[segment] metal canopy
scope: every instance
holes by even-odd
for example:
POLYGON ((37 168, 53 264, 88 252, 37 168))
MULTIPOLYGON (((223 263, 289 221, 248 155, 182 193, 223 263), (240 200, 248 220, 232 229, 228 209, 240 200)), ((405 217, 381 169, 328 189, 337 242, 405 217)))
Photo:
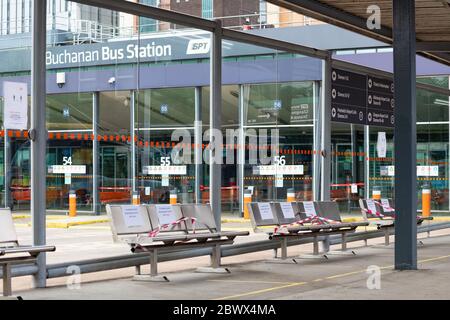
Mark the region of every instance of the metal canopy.
MULTIPOLYGON (((279 0, 268 0, 269 2, 322 21, 365 35, 372 38, 392 44, 393 42, 393 34, 392 30, 393 20, 393 11, 392 0, 382 0, 378 1, 368 0, 279 0), (377 5, 381 10, 381 28, 372 30, 367 27, 367 20, 372 13, 367 9, 372 5, 377 5)), ((446 0, 416 0, 415 3, 416 8, 415 13, 416 17, 415 22, 417 47, 417 51, 422 55, 439 62, 450 65, 450 2, 446 0)))

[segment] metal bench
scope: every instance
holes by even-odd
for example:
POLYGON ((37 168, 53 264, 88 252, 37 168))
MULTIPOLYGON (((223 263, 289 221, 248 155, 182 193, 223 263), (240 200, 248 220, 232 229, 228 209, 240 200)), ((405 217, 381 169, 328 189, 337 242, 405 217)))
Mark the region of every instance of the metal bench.
POLYGON ((50 252, 55 251, 55 246, 26 246, 20 245, 18 239, 10 209, 0 209, 0 265, 2 266, 3 280, 3 296, 8 297, 12 296, 12 266, 15 265, 28 264, 35 263, 39 255, 44 252, 50 252))
POLYGON ((211 257, 211 265, 207 268, 198 268, 197 272, 229 273, 228 268, 221 268, 221 256, 220 245, 232 244, 236 236, 247 236, 249 232, 219 232, 209 205, 142 205, 138 206, 126 205, 107 205, 106 209, 110 219, 114 240, 129 243, 132 253, 148 253, 150 260, 150 275, 142 275, 140 266, 136 266, 135 280, 150 281, 170 281, 167 277, 158 275, 158 253, 165 252, 181 251, 194 248, 212 248, 211 257))
MULTIPOLYGON (((350 232, 354 232, 358 226, 365 226, 369 223, 364 222, 356 223, 342 223, 336 202, 330 202, 322 203, 325 207, 320 206, 320 203, 310 202, 306 202, 292 203, 288 202, 274 203, 249 203, 248 206, 253 226, 256 232, 264 232, 268 233, 270 239, 276 240, 280 242, 281 257, 282 262, 287 259, 287 247, 289 238, 313 238, 313 255, 301 255, 299 258, 327 258, 327 252, 320 254, 319 247, 318 238, 322 236, 328 236, 334 234, 343 234, 343 253, 346 249, 346 234, 350 232)), ((292 261, 297 262, 293 258, 292 261)))
MULTIPOLYGON (((388 199, 381 199, 380 202, 372 199, 360 199, 359 202, 362 214, 365 220, 367 220, 371 225, 375 225, 379 230, 383 230, 385 235, 385 246, 390 245, 390 232, 395 226, 395 210, 392 205, 392 200, 388 199)), ((417 224, 420 225, 426 220, 430 221, 433 220, 433 217, 427 217, 417 216, 417 224)), ((417 244, 421 245, 423 244, 420 240, 417 244)))

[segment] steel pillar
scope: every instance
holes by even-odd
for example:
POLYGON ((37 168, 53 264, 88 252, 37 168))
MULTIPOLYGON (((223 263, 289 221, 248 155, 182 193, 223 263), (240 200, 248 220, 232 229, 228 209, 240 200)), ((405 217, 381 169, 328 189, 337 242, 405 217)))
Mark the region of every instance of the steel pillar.
POLYGON ((322 77, 321 106, 320 114, 321 120, 321 149, 322 155, 320 156, 321 160, 321 183, 320 188, 321 200, 324 201, 330 200, 331 165, 331 106, 331 56, 322 61, 322 77))
MULTIPOLYGON (((46 65, 45 61, 46 47, 46 0, 33 0, 32 31, 32 36, 31 97, 32 104, 31 109, 31 189, 32 240, 34 245, 46 245, 46 153, 47 141, 46 118, 46 65)), ((45 253, 40 253, 37 259, 38 270, 34 277, 34 286, 38 288, 46 287, 46 258, 45 253)))
POLYGON ((99 180, 100 164, 99 166, 100 158, 100 153, 99 142, 97 138, 98 133, 99 121, 99 93, 95 92, 93 95, 93 124, 92 122, 93 130, 93 134, 94 138, 92 142, 93 156, 93 178, 92 182, 93 206, 93 211, 95 215, 99 215, 101 212, 101 208, 99 192, 99 180))
POLYGON ((195 117, 194 134, 194 138, 195 176, 195 203, 201 204, 202 200, 202 196, 201 192, 200 187, 203 181, 203 151, 202 146, 203 140, 202 109, 202 87, 195 87, 195 117))
POLYGON ((406 270, 417 269, 417 225, 416 216, 417 212, 416 133, 416 46, 415 19, 415 0, 405 0, 403 1, 393 1, 394 71, 395 95, 395 127, 394 136, 395 158, 395 181, 395 204, 396 212, 395 235, 395 270, 406 270))
MULTIPOLYGON (((222 32, 220 20, 217 20, 217 27, 210 37, 212 38, 211 45, 210 70, 211 74, 210 79, 211 83, 210 88, 210 123, 211 133, 213 129, 221 130, 222 102, 222 32)), ((209 194, 211 207, 215 218, 216 224, 220 231, 221 221, 221 165, 212 161, 210 165, 210 179, 209 194)), ((213 151, 211 151, 211 160, 214 160, 213 151)))

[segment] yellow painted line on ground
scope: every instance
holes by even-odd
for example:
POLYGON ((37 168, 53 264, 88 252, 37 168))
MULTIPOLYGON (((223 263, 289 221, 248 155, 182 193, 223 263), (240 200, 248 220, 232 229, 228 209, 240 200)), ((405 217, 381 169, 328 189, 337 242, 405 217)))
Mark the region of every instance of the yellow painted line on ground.
POLYGON ((252 295, 256 295, 264 293, 291 287, 300 286, 307 284, 307 282, 295 282, 297 283, 292 283, 280 286, 264 289, 235 295, 224 297, 213 299, 214 300, 228 300, 247 296, 252 295))
MULTIPOLYGON (((272 291, 281 290, 287 288, 303 285, 309 284, 312 282, 319 282, 325 279, 330 280, 354 275, 364 273, 366 273, 367 269, 363 269, 365 270, 361 270, 339 274, 334 275, 323 278, 319 278, 308 282, 299 282, 289 283, 285 285, 259 290, 234 295, 215 299, 213 300, 226 300, 238 298, 247 296, 256 295, 272 291)), ((424 263, 442 260, 450 258, 450 254, 438 257, 420 260, 417 262, 422 264, 424 263)), ((394 265, 384 266, 379 268, 383 270, 388 269, 393 269, 394 265)), ((227 281, 226 279, 222 281, 227 281)))
POLYGON ((432 258, 420 260, 419 259, 418 263, 424 263, 437 261, 446 259, 450 258, 450 255, 443 255, 445 256, 434 257, 436 258, 432 258))
POLYGON ((226 280, 212 279, 214 280, 209 280, 207 281, 214 282, 219 282, 242 283, 257 283, 264 284, 292 284, 292 282, 287 282, 269 281, 251 280, 226 280))
POLYGON ((14 220, 17 219, 25 219, 30 217, 29 215, 23 214, 13 214, 12 216, 14 220))

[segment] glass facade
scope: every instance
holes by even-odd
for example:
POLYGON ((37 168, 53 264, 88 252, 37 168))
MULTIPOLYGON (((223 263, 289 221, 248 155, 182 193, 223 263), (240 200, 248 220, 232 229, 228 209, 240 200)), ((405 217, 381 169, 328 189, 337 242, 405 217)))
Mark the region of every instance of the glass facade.
MULTIPOLYGON (((131 204, 133 192, 138 192, 142 203, 169 203, 171 192, 175 192, 179 203, 209 202, 209 165, 205 162, 211 118, 210 83, 210 33, 198 30, 181 30, 167 34, 137 36, 159 26, 161 21, 122 14, 121 19, 133 22, 133 33, 112 40, 81 41, 63 46, 49 43, 47 57, 47 119, 48 141, 46 158, 47 164, 47 207, 49 211, 68 212, 70 191, 76 192, 78 212, 102 213, 106 204, 131 204)), ((318 199, 320 171, 320 123, 321 61, 295 54, 224 40, 223 44, 222 127, 223 140, 221 200, 223 212, 242 216, 244 190, 251 190, 254 201, 284 201, 292 191, 298 201, 318 199)), ((393 198, 394 137, 392 129, 383 127, 331 123, 331 199, 338 202, 343 213, 357 210, 359 199, 371 196, 374 189, 381 189, 383 197, 393 198), (387 153, 381 157, 377 149, 379 136, 386 136, 387 153)), ((421 89, 417 93, 417 152, 419 209, 421 205, 421 189, 423 185, 431 185, 433 211, 449 211, 449 96, 421 89)), ((3 123, 3 98, 0 97, 0 205, 19 210, 30 210, 30 141, 25 130, 5 130, 3 123)), ((24 62, 30 55, 29 48, 16 48, 13 56, 6 50, 0 50, 4 63, 0 67, 0 85, 5 81, 29 82, 29 65, 24 62)), ((448 76, 417 79, 423 83, 441 88, 449 88, 448 76)), ((202 1, 202 16, 212 16, 213 1, 202 1)), ((160 6, 160 1, 140 1, 148 6, 160 6)))

